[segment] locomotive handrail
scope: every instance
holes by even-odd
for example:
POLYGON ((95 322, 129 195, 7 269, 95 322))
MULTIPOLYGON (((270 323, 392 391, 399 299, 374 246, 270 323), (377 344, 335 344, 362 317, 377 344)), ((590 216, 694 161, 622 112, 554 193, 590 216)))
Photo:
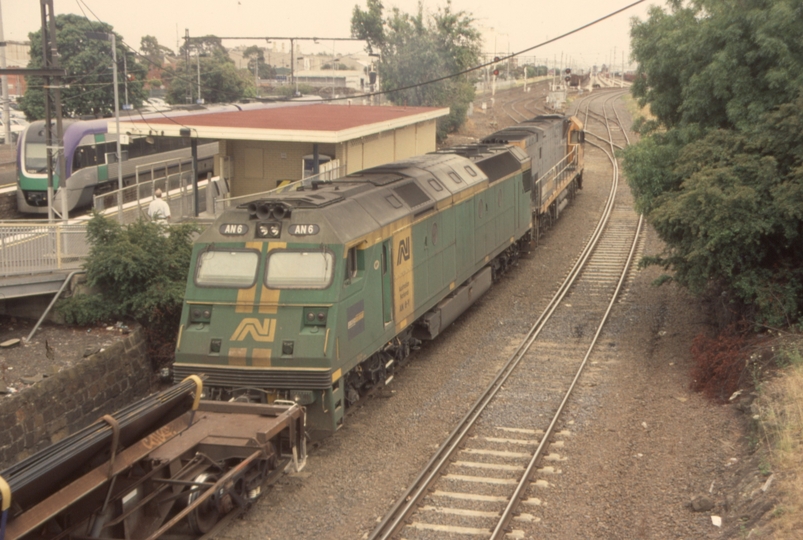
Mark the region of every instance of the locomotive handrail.
POLYGON ((254 199, 261 198, 273 194, 281 193, 289 191, 304 183, 309 183, 317 179, 331 180, 343 177, 347 170, 347 163, 342 164, 327 171, 323 171, 317 175, 311 176, 284 184, 267 191, 234 197, 226 197, 215 201, 215 214, 230 207, 239 205, 254 199), (220 208, 217 207, 220 203, 220 208))

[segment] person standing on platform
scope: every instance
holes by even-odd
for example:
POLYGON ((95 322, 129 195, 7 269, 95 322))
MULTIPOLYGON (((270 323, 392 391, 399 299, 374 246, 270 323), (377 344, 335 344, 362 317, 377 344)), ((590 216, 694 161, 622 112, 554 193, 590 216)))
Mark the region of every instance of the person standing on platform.
POLYGON ((162 190, 157 188, 154 193, 155 199, 150 204, 148 208, 148 214, 151 220, 155 222, 166 222, 170 220, 171 215, 170 208, 167 202, 162 199, 162 190))

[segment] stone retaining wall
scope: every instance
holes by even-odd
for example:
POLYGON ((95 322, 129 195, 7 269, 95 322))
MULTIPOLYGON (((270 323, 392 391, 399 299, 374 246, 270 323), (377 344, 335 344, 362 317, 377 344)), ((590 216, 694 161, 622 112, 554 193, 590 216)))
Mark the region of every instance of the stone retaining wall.
POLYGON ((116 411, 156 390, 151 363, 147 356, 143 330, 137 328, 132 334, 102 351, 81 361, 77 366, 61 371, 10 397, 0 398, 0 468, 5 468, 58 441, 92 423, 104 415, 116 411))
POLYGON ((21 219, 24 217, 30 218, 32 216, 26 216, 17 211, 17 201, 16 190, 5 194, 0 194, 0 219, 4 220, 17 219, 21 219))

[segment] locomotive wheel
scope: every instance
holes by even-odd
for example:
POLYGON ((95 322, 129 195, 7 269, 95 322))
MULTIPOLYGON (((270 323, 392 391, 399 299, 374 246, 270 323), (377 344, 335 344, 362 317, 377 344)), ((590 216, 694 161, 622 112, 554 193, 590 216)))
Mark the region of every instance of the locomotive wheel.
MULTIPOLYGON (((196 508, 188 514, 187 519, 188 524, 193 531, 199 534, 204 534, 210 531, 219 520, 220 515, 214 495, 204 501, 196 508)), ((195 478, 193 482, 215 482, 218 480, 217 476, 211 473, 202 473, 195 478)), ((191 490, 188 496, 187 504, 191 505, 199 498, 203 491, 196 487, 191 490)))

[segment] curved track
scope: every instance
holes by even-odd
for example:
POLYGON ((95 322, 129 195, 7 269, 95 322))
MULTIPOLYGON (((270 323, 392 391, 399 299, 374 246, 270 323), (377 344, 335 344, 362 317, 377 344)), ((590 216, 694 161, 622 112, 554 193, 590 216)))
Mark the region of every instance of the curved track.
MULTIPOLYGON (((535 495, 551 469, 543 464, 561 460, 557 453, 569 432, 558 430, 563 412, 582 374, 612 307, 620 295, 639 244, 641 220, 633 211, 627 188, 620 183, 613 143, 598 146, 607 154, 611 164, 612 186, 604 212, 590 239, 549 304, 514 352, 502 364, 497 376, 439 448, 413 483, 371 534, 369 538, 440 538, 456 534, 500 538, 506 533, 519 538, 528 536, 527 525, 540 519, 532 513, 541 502, 535 495)), ((607 93, 583 101, 580 106, 586 108, 586 121, 593 124, 595 133, 605 124, 595 122, 589 108, 601 105, 605 117, 607 101, 618 97, 607 93)), ((617 137, 609 122, 600 138, 612 141, 617 137)))

